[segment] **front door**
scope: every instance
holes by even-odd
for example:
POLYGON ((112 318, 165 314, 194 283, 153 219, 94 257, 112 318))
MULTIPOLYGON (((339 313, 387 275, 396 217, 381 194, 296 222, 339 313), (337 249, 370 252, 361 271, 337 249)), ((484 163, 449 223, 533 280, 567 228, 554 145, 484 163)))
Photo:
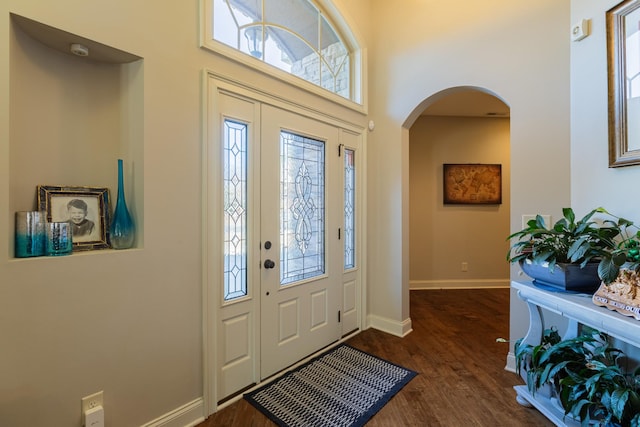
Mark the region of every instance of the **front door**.
POLYGON ((339 235, 344 216, 343 201, 342 161, 339 157, 339 128, 267 105, 263 105, 261 115, 261 217, 260 221, 261 247, 261 321, 260 325, 261 347, 261 378, 264 379, 339 339, 341 334, 339 319, 342 298, 343 246, 339 235))
POLYGON ((301 109, 285 109, 234 91, 235 87, 222 88, 217 81, 209 86, 208 158, 206 220, 208 237, 205 249, 207 254, 205 300, 206 360, 216 360, 207 377, 209 393, 219 402, 289 366, 336 341, 359 327, 360 287, 358 256, 361 244, 356 243, 354 155, 362 140, 361 134, 332 123, 311 118, 301 109))

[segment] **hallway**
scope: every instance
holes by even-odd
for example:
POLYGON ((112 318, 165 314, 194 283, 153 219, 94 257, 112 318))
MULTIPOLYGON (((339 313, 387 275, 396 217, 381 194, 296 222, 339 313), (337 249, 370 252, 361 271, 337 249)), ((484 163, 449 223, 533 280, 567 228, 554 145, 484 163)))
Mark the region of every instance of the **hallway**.
MULTIPOLYGON (((349 340, 348 344, 420 373, 368 422, 367 427, 409 426, 484 427, 553 426, 550 422, 536 410, 522 407, 516 403, 513 386, 523 383, 518 376, 504 370, 508 344, 495 342, 497 337, 508 337, 509 301, 509 289, 411 291, 411 313, 413 332, 403 339, 372 329, 363 332, 349 340)), ((198 427, 227 426, 273 426, 272 422, 242 399, 213 415, 198 427)))

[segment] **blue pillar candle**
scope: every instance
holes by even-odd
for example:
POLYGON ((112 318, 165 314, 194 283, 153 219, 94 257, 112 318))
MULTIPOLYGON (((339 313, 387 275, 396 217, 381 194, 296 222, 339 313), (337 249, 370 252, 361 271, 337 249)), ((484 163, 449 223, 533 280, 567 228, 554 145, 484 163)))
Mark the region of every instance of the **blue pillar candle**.
POLYGON ((54 256, 68 255, 72 253, 72 234, 70 222, 52 222, 47 224, 47 255, 54 256))
POLYGON ((15 213, 15 257, 20 258, 41 256, 45 254, 46 250, 46 212, 30 211, 21 211, 15 213))

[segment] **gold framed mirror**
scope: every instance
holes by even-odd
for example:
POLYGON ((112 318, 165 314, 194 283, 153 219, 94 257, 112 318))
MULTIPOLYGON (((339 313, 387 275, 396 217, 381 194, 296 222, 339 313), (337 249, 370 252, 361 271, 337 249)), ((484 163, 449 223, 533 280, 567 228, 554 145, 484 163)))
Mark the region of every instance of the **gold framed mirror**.
POLYGON ((620 167, 640 164, 640 0, 625 0, 606 12, 608 70, 609 167, 620 167))

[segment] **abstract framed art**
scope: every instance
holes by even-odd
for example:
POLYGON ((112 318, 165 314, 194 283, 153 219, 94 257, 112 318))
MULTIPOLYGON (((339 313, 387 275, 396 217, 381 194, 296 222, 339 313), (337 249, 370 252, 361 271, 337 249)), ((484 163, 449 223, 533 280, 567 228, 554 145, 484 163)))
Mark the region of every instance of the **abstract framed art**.
POLYGON ((502 204, 502 187, 501 164, 443 164, 443 204, 502 204))

